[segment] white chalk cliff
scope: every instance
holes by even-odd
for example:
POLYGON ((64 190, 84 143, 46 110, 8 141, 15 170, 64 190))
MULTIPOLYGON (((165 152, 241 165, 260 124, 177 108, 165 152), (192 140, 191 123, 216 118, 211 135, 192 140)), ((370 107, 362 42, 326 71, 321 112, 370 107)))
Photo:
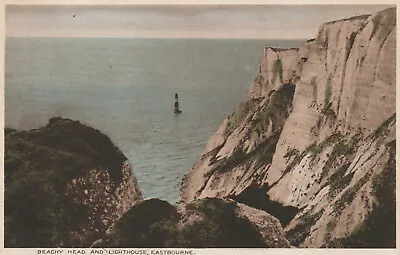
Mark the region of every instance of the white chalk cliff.
MULTIPOLYGON (((292 244, 299 247, 358 246, 353 241, 361 235, 366 241, 369 237, 366 233, 373 230, 371 217, 389 218, 391 201, 385 201, 381 194, 389 200, 388 194, 394 196, 395 167, 396 51, 396 16, 395 7, 370 15, 364 15, 326 23, 321 26, 315 39, 308 40, 300 49, 265 48, 259 72, 246 99, 223 123, 207 144, 198 163, 186 176, 182 186, 181 197, 184 202, 207 197, 229 197, 245 203, 250 189, 259 191, 258 195, 266 200, 280 203, 282 207, 293 208, 295 212, 284 226, 287 237, 292 244)), ((251 201, 253 207, 263 207, 262 202, 251 201)), ((370 245, 383 246, 387 244, 370 241, 370 245)), ((266 205, 263 210, 270 211, 266 205)))

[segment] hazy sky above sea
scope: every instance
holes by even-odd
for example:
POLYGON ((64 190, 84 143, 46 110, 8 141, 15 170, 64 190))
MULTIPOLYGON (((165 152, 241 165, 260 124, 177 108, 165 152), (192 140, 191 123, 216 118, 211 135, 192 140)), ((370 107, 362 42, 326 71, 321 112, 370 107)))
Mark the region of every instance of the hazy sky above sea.
POLYGON ((317 5, 279 6, 275 5, 253 6, 75 6, 11 6, 6 6, 6 36, 15 37, 135 37, 158 38, 247 38, 306 39, 315 37, 318 27, 324 22, 379 11, 389 7, 382 5, 317 5))

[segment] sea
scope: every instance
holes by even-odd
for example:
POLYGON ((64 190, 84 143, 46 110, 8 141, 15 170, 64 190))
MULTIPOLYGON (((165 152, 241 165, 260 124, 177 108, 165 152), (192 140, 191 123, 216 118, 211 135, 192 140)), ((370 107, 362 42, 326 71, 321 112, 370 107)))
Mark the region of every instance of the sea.
POLYGON ((173 203, 179 201, 179 192, 182 178, 198 161, 206 143, 222 122, 246 96, 260 65, 263 47, 267 46, 282 47, 300 47, 305 40, 272 40, 226 39, 156 39, 134 38, 15 38, 7 37, 6 41, 5 56, 5 126, 22 130, 27 130, 46 125, 50 117, 59 116, 70 118, 98 129, 109 137, 128 159, 131 164, 144 198, 158 198, 173 203), (174 115, 175 92, 179 95, 181 114, 174 115))

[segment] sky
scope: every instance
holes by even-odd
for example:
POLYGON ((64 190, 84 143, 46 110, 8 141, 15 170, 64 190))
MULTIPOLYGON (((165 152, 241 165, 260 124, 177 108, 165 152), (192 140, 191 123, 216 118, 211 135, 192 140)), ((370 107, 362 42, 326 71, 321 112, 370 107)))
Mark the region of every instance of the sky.
POLYGON ((164 6, 53 6, 37 5, 33 6, 19 5, 7 5, 6 10, 6 36, 11 37, 120 37, 147 38, 240 38, 263 39, 307 39, 315 37, 319 26, 324 22, 351 17, 357 15, 376 12, 391 7, 386 5, 315 5, 281 6, 275 5, 243 6, 192 6, 172 5, 164 6))

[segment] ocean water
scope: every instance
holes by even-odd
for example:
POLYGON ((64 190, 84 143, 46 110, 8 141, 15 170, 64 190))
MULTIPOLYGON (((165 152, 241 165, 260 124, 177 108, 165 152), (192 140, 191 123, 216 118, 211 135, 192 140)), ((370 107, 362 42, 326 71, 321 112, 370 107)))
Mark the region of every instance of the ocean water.
POLYGON ((122 39, 100 38, 6 38, 5 65, 5 126, 20 129, 31 129, 45 125, 51 116, 62 116, 77 120, 98 129, 110 137, 126 156, 131 164, 135 175, 145 198, 157 197, 173 203, 179 200, 179 191, 181 179, 197 161, 206 143, 222 122, 246 96, 250 86, 256 76, 261 59, 263 46, 298 47, 304 41, 258 40, 177 39, 122 39), (182 115, 173 114, 174 98, 175 92, 179 94, 182 115))

